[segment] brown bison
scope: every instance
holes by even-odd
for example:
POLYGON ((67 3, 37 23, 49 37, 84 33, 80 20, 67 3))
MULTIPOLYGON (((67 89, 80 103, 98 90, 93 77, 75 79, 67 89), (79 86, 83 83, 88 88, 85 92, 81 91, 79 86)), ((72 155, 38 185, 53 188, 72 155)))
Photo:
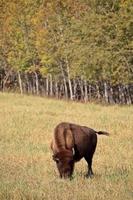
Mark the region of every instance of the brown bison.
POLYGON ((53 160, 56 162, 59 173, 61 178, 64 178, 71 177, 73 173, 75 163, 84 157, 86 161, 88 164, 88 170, 87 177, 91 177, 93 175, 92 166, 92 161, 93 155, 95 151, 97 143, 97 134, 110 135, 106 132, 102 131, 96 131, 90 128, 70 123, 63 122, 56 126, 56 127, 54 131, 54 136, 51 144, 51 148, 53 152, 53 160))

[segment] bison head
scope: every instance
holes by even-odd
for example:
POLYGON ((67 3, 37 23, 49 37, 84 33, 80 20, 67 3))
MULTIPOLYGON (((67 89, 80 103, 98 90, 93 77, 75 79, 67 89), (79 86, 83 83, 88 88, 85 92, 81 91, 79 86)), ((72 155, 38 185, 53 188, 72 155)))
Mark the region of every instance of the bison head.
POLYGON ((54 155, 53 154, 53 159, 56 163, 59 173, 61 178, 69 178, 71 177, 73 173, 74 165, 73 152, 69 150, 67 150, 59 152, 54 155))

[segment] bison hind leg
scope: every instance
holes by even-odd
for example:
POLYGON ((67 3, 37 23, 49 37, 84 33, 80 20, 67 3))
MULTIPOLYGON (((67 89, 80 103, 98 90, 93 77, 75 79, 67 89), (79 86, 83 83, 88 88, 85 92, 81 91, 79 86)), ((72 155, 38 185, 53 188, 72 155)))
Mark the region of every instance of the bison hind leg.
POLYGON ((92 168, 92 157, 85 157, 86 162, 87 160, 88 166, 88 171, 86 175, 87 178, 92 178, 94 174, 92 168))
POLYGON ((95 175, 94 174, 92 168, 92 162, 93 156, 95 152, 97 143, 97 135, 94 139, 93 144, 86 155, 84 157, 88 165, 88 172, 86 176, 86 177, 91 178, 95 175))

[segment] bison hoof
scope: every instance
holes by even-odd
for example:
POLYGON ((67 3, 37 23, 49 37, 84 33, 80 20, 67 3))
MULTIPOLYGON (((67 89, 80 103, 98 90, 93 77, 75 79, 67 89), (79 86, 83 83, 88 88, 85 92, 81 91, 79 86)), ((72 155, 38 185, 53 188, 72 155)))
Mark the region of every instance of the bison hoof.
POLYGON ((94 174, 93 173, 89 173, 88 175, 87 173, 85 177, 88 178, 93 178, 94 176, 94 174))

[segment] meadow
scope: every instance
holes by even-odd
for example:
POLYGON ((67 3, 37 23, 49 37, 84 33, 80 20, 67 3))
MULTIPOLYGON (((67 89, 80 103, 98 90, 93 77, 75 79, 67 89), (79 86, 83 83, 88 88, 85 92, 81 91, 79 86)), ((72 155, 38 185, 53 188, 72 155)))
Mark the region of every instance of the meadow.
POLYGON ((0 93, 0 200, 71 200, 103 200, 107 199, 110 200, 114 199, 121 200, 129 200, 133 199, 133 114, 133 106, 120 106, 116 105, 110 106, 91 103, 84 104, 68 101, 62 101, 40 97, 26 96, 15 94, 0 93), (59 178, 55 164, 52 159, 52 153, 50 149, 50 143, 53 133, 54 127, 62 121, 73 122, 91 127, 97 130, 104 130, 109 132, 111 136, 98 136, 98 143, 93 162, 93 170, 95 174, 94 178, 88 180, 84 177, 87 171, 86 161, 82 160, 76 164, 74 174, 72 180, 63 180, 59 178))

